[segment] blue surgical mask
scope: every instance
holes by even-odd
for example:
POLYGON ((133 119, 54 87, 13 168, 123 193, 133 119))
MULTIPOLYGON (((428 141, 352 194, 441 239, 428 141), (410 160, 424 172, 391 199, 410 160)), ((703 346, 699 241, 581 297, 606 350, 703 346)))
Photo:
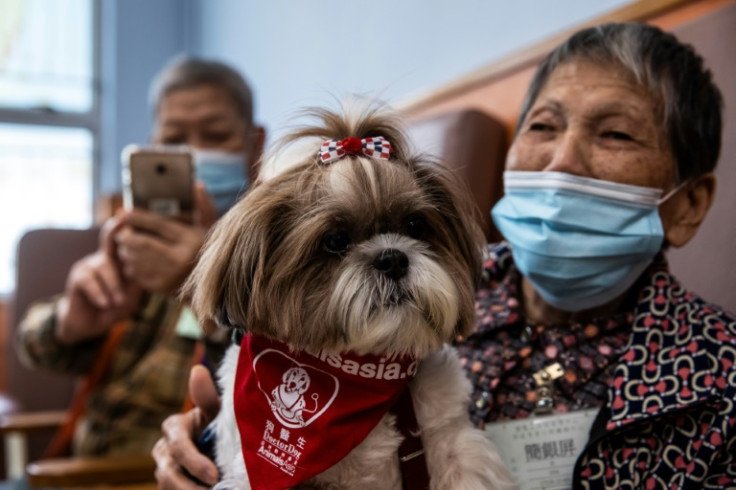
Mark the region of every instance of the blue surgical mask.
POLYGON ((205 189, 213 200, 219 216, 223 215, 228 209, 234 205, 240 195, 247 189, 248 185, 244 155, 239 153, 231 153, 219 151, 194 149, 193 153, 197 179, 203 182, 205 189))
POLYGON ((662 191, 658 189, 622 184, 555 172, 505 171, 504 176, 505 196, 496 204, 491 213, 496 226, 510 244, 515 264, 547 303, 564 311, 580 311, 606 304, 630 288, 660 250, 663 242, 664 233, 658 210, 662 191))

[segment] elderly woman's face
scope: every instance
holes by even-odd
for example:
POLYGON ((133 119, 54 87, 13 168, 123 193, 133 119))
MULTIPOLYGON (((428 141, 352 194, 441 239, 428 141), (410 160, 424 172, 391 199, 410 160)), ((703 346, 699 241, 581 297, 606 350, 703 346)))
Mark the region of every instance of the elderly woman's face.
POLYGON ((674 162, 660 118, 657 103, 643 86, 639 85, 625 71, 581 61, 571 61, 559 66, 551 75, 529 111, 509 152, 506 164, 507 170, 548 171, 564 172, 591 178, 669 190, 675 183, 674 162))

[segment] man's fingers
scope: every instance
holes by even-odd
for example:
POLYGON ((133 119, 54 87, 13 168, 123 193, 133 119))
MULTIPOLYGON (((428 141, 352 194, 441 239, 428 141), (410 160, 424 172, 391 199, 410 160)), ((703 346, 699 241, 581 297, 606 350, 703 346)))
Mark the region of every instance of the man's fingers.
POLYGON ((203 365, 196 365, 190 370, 189 387, 189 391, 193 404, 200 409, 205 419, 205 425, 212 421, 216 417, 220 410, 221 401, 210 372, 203 365))
POLYGON ((112 299, 108 294, 103 284, 98 277, 95 270, 88 261, 74 266, 72 271, 69 276, 69 281, 66 289, 73 295, 75 291, 82 294, 94 307, 102 309, 110 307, 112 303, 112 299))
POLYGON ((213 200, 205 189, 204 184, 200 181, 195 182, 195 206, 197 210, 197 224, 208 229, 210 227, 218 220, 218 213, 213 200))
POLYGON ((126 299, 123 290, 123 285, 117 269, 107 258, 108 261, 102 264, 94 270, 98 280, 102 285, 116 306, 120 306, 124 304, 126 299))
POLYGON ((159 236, 169 241, 177 241, 182 232, 182 228, 186 226, 170 218, 168 218, 158 214, 141 210, 134 210, 124 215, 123 219, 125 223, 138 230, 142 230, 159 236))
POLYGON ((83 292, 89 302, 93 304, 96 308, 105 309, 113 306, 115 300, 108 292, 99 278, 95 275, 86 279, 78 284, 79 290, 83 292))
POLYGON ((116 216, 105 221, 105 222, 101 229, 99 239, 99 249, 103 251, 107 256, 114 259, 116 252, 116 247, 114 238, 124 225, 124 221, 120 216, 116 216))
POLYGON ((80 281, 75 284, 77 290, 84 294, 84 297, 97 308, 103 309, 112 306, 112 299, 107 294, 101 283, 96 277, 92 276, 80 281))
POLYGON ((167 249, 164 241, 153 235, 132 231, 121 233, 115 238, 118 246, 118 253, 121 259, 126 260, 134 259, 136 254, 142 251, 146 251, 149 255, 153 253, 158 254, 165 253, 167 249))

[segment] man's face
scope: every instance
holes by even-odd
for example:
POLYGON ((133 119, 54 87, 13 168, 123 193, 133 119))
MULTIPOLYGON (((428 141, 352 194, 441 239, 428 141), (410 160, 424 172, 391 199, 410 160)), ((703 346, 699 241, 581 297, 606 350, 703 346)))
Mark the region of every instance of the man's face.
POLYGON ((215 85, 206 84, 197 86, 175 90, 164 97, 159 104, 154 131, 153 142, 159 144, 174 144, 188 145, 196 149, 217 150, 234 153, 243 153, 250 149, 248 140, 251 128, 240 114, 233 99, 227 91, 215 85))

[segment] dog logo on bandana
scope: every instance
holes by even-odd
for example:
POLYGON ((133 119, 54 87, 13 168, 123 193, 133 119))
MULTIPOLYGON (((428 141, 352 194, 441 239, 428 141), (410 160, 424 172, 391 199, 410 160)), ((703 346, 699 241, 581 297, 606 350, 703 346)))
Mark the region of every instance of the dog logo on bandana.
POLYGON ((272 390, 271 394, 273 398, 271 402, 271 409, 276 413, 289 422, 304 426, 304 413, 310 414, 317 411, 319 398, 318 393, 312 393, 310 398, 314 401, 314 405, 312 409, 306 408, 306 402, 304 394, 308 389, 310 384, 310 378, 306 370, 300 367, 292 367, 285 372, 282 378, 282 384, 272 390))
POLYGON ((259 380, 259 389, 265 396, 274 415, 284 427, 295 428, 301 428, 307 426, 325 412, 337 396, 339 383, 336 377, 320 369, 299 362, 282 352, 274 349, 266 349, 253 359, 253 369, 259 380), (279 372, 271 368, 277 366, 285 366, 286 370, 279 372))

